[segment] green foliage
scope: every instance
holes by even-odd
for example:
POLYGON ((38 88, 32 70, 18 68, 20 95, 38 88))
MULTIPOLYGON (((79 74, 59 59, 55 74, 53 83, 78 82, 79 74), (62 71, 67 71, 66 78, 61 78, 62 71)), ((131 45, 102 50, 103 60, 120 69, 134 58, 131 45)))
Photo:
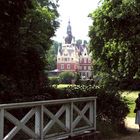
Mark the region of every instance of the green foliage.
POLYGON ((135 117, 136 114, 134 113, 135 103, 136 98, 137 99, 139 91, 125 91, 124 93, 123 91, 122 97, 127 101, 130 111, 128 115, 128 117, 135 117))
POLYGON ((115 136, 119 134, 118 133, 114 131, 114 129, 112 125, 112 124, 109 123, 105 121, 103 121, 99 119, 97 119, 97 130, 100 131, 101 135, 101 138, 105 140, 109 140, 115 138, 113 137, 117 137, 115 136))
POLYGON ((45 69, 49 70, 53 70, 56 69, 57 65, 56 67, 57 59, 57 55, 58 47, 62 45, 58 42, 57 41, 53 41, 53 43, 51 47, 50 48, 50 49, 46 55, 46 59, 48 62, 48 67, 45 69))
MULTIPOLYGON (((0 49, 0 80, 3 76, 7 78, 7 81, 12 81, 12 85, 14 85, 16 92, 28 94, 32 92, 36 93, 47 84, 47 78, 44 74, 44 69, 47 63, 45 59, 45 54, 49 49, 52 42, 50 37, 54 36, 55 31, 58 26, 57 18, 58 16, 57 9, 57 4, 51 2, 47 0, 38 1, 34 0, 26 0, 22 1, 22 0, 17 1, 13 0, 2 0, 0 8, 1 8, 0 15, 0 40, 1 44, 0 49)), ((2 89, 0 93, 7 90, 2 89)))
POLYGON ((59 83, 59 78, 57 77, 49 77, 50 84, 53 85, 58 85, 59 83))
POLYGON ((59 89, 63 89, 68 87, 72 85, 70 84, 60 84, 56 87, 59 89))
POLYGON ((80 73, 77 72, 75 75, 75 84, 81 84, 80 78, 81 79, 80 73))
POLYGON ((63 72, 59 74, 60 83, 63 84, 71 84, 73 82, 71 81, 75 79, 75 73, 67 71, 65 72, 63 72))
POLYGON ((54 87, 46 87, 44 88, 39 90, 39 92, 37 93, 24 94, 23 92, 23 94, 19 94, 16 89, 11 90, 11 91, 10 93, 8 89, 7 92, 5 88, 5 92, 1 92, 0 97, 0 103, 3 104, 8 103, 25 102, 40 101, 47 100, 58 99, 58 95, 62 95, 60 94, 61 92, 61 90, 57 89, 54 87))
POLYGON ((128 108, 126 100, 125 100, 117 93, 111 94, 105 90, 103 89, 98 88, 94 85, 78 85, 76 86, 70 86, 66 88, 65 89, 63 94, 61 94, 61 96, 63 95, 63 98, 76 98, 81 97, 96 96, 97 98, 97 118, 102 121, 104 121, 109 124, 113 126, 115 130, 116 128, 118 132, 121 126, 122 127, 121 131, 124 127, 125 130, 124 121, 125 118, 129 112, 129 108, 128 108))
POLYGON ((115 123, 119 125, 122 124, 125 118, 129 112, 129 110, 127 104, 118 94, 116 95, 108 93, 101 91, 103 93, 99 93, 98 96, 98 101, 97 106, 100 106, 98 112, 99 110, 99 114, 98 114, 101 119, 105 119, 107 121, 111 122, 112 124, 115 123))
POLYGON ((123 79, 131 80, 137 78, 139 78, 140 67, 140 46, 139 42, 140 36, 140 9, 140 3, 136 0, 131 1, 129 0, 122 0, 114 1, 104 0, 102 4, 92 13, 90 15, 93 21, 89 34, 91 39, 90 42, 91 49, 93 53, 94 66, 94 74, 102 79, 102 81, 105 81, 108 76, 115 81, 120 81, 123 79))

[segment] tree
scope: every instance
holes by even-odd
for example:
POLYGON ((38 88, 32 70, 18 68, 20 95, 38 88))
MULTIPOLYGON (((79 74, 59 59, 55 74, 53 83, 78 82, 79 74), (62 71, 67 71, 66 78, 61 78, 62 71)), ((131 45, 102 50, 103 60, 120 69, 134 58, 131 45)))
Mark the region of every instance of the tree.
POLYGON ((101 6, 98 7, 94 12, 90 14, 91 19, 92 17, 93 22, 92 26, 90 28, 89 34, 91 39, 90 42, 90 49, 91 49, 93 53, 94 67, 94 71, 96 75, 100 75, 100 78, 104 80, 101 81, 103 82, 107 81, 111 79, 115 81, 120 81, 123 79, 131 80, 136 78, 140 78, 139 76, 140 74, 140 46, 139 42, 140 36, 140 2, 137 0, 132 0, 134 1, 128 0, 104 0, 101 6))
POLYGON ((77 74, 69 71, 65 71, 61 73, 60 72, 59 77, 60 83, 71 84, 73 79, 74 81, 75 79, 75 75, 77 74))
POLYGON ((29 93, 33 92, 37 93, 42 86, 44 86, 45 79, 44 74, 44 69, 46 65, 45 56, 46 51, 48 51, 50 47, 52 42, 50 37, 54 36, 55 31, 58 26, 57 17, 58 17, 57 8, 57 3, 53 3, 47 0, 38 0, 40 1, 32 0, 27 0, 23 1, 21 0, 17 1, 13 0, 2 0, 1 3, 0 20, 1 18, 0 33, 0 39, 1 43, 0 50, 0 65, 2 66, 0 70, 0 77, 5 77, 10 80, 16 90, 21 93, 29 93))
MULTIPOLYGON (((17 1, 11 0, 2 0, 1 2, 0 9, 1 7, 0 16, 0 40, 1 44, 0 49, 0 67, 1 65, 0 72, 0 84, 2 88, 1 91, 2 92, 7 89, 6 88, 5 84, 8 83, 7 88, 9 89, 10 86, 15 88, 15 81, 14 77, 16 77, 18 64, 17 65, 17 60, 19 60, 20 54, 19 55, 20 50, 19 31, 19 29, 21 25, 21 21, 23 17, 24 17, 26 13, 26 9, 29 7, 30 8, 32 8, 32 5, 31 0, 27 1, 28 0, 23 1, 21 0, 17 1), (7 79, 7 83, 6 81, 7 79)), ((11 91, 12 93, 12 90, 11 91)))
POLYGON ((46 55, 46 58, 48 62, 48 66, 49 65, 46 69, 48 70, 52 70, 56 69, 57 65, 56 62, 57 64, 57 57, 58 47, 61 46, 61 43, 57 42, 58 41, 53 41, 53 43, 51 47, 50 48, 50 49, 46 55))
POLYGON ((23 23, 27 28, 22 27, 24 28, 21 30, 21 34, 23 38, 24 37, 22 46, 26 46, 25 50, 28 54, 28 49, 34 50, 36 54, 32 57, 36 59, 36 61, 30 62, 34 65, 28 65, 33 67, 30 68, 34 70, 28 75, 32 75, 31 80, 34 81, 34 85, 33 89, 37 89, 35 87, 41 86, 39 85, 43 83, 45 83, 41 80, 44 79, 44 70, 47 64, 47 62, 45 58, 46 52, 50 49, 51 43, 52 45, 51 37, 54 36, 55 31, 58 26, 58 22, 56 20, 58 14, 56 10, 56 5, 54 5, 54 3, 47 1, 42 1, 38 4, 39 3, 35 3, 35 9, 28 10, 28 13, 26 17, 24 18, 23 23))

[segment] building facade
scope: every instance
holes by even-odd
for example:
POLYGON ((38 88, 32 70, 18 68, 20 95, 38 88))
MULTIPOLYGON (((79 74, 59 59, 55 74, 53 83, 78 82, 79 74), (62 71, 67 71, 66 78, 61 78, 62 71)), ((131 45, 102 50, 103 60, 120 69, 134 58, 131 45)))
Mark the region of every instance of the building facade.
POLYGON ((76 44, 75 39, 72 34, 72 30, 71 28, 70 21, 68 22, 67 31, 67 35, 64 41, 65 42, 61 44, 63 45, 58 48, 57 59, 57 69, 62 72, 64 71, 68 71, 75 72, 79 73, 81 77, 81 79, 89 79, 91 76, 91 56, 88 52, 87 44, 83 43, 84 44, 76 44))

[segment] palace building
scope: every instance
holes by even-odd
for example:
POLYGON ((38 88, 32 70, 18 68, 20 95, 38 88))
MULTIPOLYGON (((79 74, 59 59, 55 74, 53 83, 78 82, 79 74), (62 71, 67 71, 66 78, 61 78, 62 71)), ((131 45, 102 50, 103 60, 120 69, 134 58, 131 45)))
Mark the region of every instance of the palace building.
POLYGON ((76 44, 74 36, 72 34, 72 29, 69 20, 67 28, 67 35, 64 40, 64 43, 61 44, 63 45, 58 48, 57 61, 57 68, 59 72, 68 71, 74 72, 78 72, 80 75, 82 80, 83 79, 89 79, 91 76, 91 55, 89 54, 87 44, 85 42, 82 44, 76 44))

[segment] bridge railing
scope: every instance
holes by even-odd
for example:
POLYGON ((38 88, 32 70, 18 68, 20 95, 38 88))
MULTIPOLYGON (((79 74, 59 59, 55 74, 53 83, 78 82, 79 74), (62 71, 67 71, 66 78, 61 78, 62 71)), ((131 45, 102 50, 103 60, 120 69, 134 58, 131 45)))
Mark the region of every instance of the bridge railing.
POLYGON ((69 136, 73 136, 78 135, 85 132, 85 131, 92 130, 96 130, 96 97, 84 97, 80 98, 72 98, 68 99, 52 100, 45 101, 29 102, 22 103, 2 104, 0 106, 0 140, 8 140, 29 139, 44 140, 56 139, 69 136), (24 138, 25 134, 27 136, 24 138))

